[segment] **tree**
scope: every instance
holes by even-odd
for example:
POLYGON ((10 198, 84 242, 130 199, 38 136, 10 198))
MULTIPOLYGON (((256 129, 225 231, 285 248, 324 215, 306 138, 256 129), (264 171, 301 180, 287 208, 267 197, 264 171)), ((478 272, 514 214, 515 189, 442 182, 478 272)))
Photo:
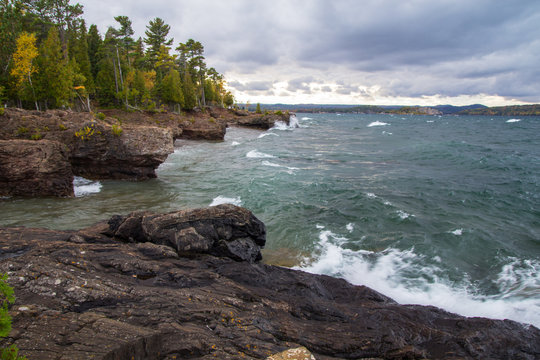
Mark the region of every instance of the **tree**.
POLYGON ((25 98, 25 90, 28 84, 31 90, 32 99, 34 102, 37 110, 39 110, 34 87, 32 83, 32 74, 36 72, 36 69, 33 63, 34 59, 39 55, 36 45, 36 38, 34 34, 23 32, 18 38, 16 42, 18 47, 13 55, 13 66, 10 74, 15 78, 16 85, 20 98, 25 98))
POLYGON ((184 107, 182 108, 185 110, 191 110, 197 106, 197 101, 196 90, 194 85, 191 79, 191 75, 189 72, 185 72, 183 80, 184 107))
POLYGON ((78 32, 76 32, 76 36, 73 40, 74 43, 72 56, 75 60, 78 66, 78 71, 84 78, 83 82, 81 85, 85 87, 86 91, 89 93, 93 93, 94 84, 90 60, 89 56, 86 26, 84 21, 82 21, 78 32))
POLYGON ((161 46, 171 46, 174 39, 167 39, 168 34, 170 29, 170 26, 164 23, 164 21, 160 18, 156 18, 150 21, 145 32, 146 37, 143 41, 148 45, 147 56, 152 67, 157 61, 161 46))
POLYGON ((258 114, 261 114, 262 112, 261 108, 260 103, 257 103, 256 107, 256 111, 254 111, 258 114))
POLYGON ((201 106, 205 106, 204 80, 206 75, 206 65, 204 61, 205 59, 203 55, 204 49, 203 45, 199 42, 192 39, 189 39, 185 44, 180 43, 177 49, 181 53, 180 58, 186 70, 190 72, 192 79, 196 79, 197 83, 197 91, 199 94, 198 100, 201 106))
POLYGON ((170 105, 174 105, 178 104, 182 108, 184 104, 184 98, 181 85, 180 76, 179 72, 175 69, 171 68, 168 73, 164 78, 162 82, 161 89, 161 99, 166 103, 170 105))
POLYGON ((226 92, 224 98, 224 102, 225 106, 229 107, 233 105, 234 103, 234 97, 230 91, 226 92))
MULTIPOLYGON (((10 304, 13 304, 15 300, 13 288, 7 283, 7 274, 0 275, 0 337, 4 337, 8 336, 11 331, 11 325, 12 321, 11 317, 8 312, 8 308, 10 304)), ((1 354, 0 355, 1 359, 18 360, 26 360, 26 357, 18 357, 18 348, 14 345, 13 345, 5 349, 0 349, 1 354)))
POLYGON ((40 97, 45 103, 46 108, 50 106, 54 108, 57 107, 67 106, 71 95, 73 80, 73 72, 70 70, 69 61, 64 58, 58 31, 54 26, 50 28, 47 38, 42 44, 40 48, 40 55, 38 59, 39 71, 40 97))
POLYGON ((88 55, 91 68, 91 72, 94 79, 95 79, 99 70, 98 68, 98 64, 100 60, 99 54, 99 50, 102 44, 102 40, 96 25, 92 24, 89 29, 87 38, 88 50, 88 55))

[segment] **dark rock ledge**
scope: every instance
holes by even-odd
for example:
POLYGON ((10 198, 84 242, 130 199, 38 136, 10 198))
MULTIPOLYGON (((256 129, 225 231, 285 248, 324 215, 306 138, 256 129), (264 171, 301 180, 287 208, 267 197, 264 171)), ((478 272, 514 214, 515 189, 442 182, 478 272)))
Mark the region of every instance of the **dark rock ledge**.
POLYGON ((402 305, 364 286, 354 286, 343 280, 257 263, 265 238, 265 227, 250 211, 231 205, 162 214, 143 212, 114 217, 108 222, 78 231, 59 231, 25 228, 0 228, 0 272, 6 272, 18 298, 10 311, 13 317, 13 329, 9 338, 2 339, 0 347, 14 342, 29 359, 262 359, 286 349, 304 346, 318 359, 439 359, 536 359, 540 358, 540 329, 514 322, 462 317, 433 307, 402 305))

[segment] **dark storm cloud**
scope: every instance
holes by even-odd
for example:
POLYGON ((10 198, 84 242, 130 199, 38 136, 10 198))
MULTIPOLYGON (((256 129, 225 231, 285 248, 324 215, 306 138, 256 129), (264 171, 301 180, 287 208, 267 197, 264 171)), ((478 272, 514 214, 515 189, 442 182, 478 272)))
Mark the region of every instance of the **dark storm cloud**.
MULTIPOLYGON (((144 36, 145 26, 152 17, 161 16, 171 27, 171 36, 175 38, 175 47, 189 38, 193 38, 204 43, 207 61, 220 72, 259 76, 266 74, 266 78, 288 82, 288 90, 295 93, 330 90, 329 84, 348 78, 356 89, 343 86, 332 87, 339 94, 359 93, 362 86, 380 86, 384 94, 396 96, 491 94, 540 101, 540 75, 537 69, 540 57, 540 0, 505 1, 501 0, 388 0, 368 1, 346 0, 273 0, 229 0, 174 1, 156 0, 151 2, 118 0, 112 5, 106 0, 84 0, 83 4, 90 23, 99 22, 102 33, 106 30, 105 24, 108 13, 109 25, 114 25, 114 15, 128 15, 133 21, 137 36, 144 36)), ((249 83, 243 85, 249 91, 249 83)))

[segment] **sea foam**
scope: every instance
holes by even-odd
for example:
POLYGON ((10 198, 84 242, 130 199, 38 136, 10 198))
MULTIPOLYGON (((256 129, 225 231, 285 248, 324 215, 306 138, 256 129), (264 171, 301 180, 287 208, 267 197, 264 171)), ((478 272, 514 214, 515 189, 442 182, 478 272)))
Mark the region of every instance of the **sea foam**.
POLYGON ((375 122, 371 122, 368 126, 367 124, 367 127, 384 126, 390 125, 389 124, 384 122, 378 121, 373 121, 375 122))
POLYGON ((246 155, 247 158, 275 158, 275 156, 261 152, 260 152, 256 150, 250 150, 246 155))
POLYGON ((213 199, 209 206, 215 206, 223 204, 232 204, 237 206, 241 206, 242 204, 241 198, 239 197, 234 198, 222 196, 223 195, 220 195, 213 199))
POLYGON ((522 120, 520 119, 512 118, 514 119, 510 119, 505 122, 508 123, 512 123, 519 122, 522 120))
POLYGON ((73 182, 74 189, 74 193, 75 197, 82 197, 91 194, 98 193, 101 191, 102 185, 99 181, 94 181, 86 179, 82 177, 75 176, 73 182))
POLYGON ((501 290, 501 295, 489 295, 479 294, 475 284, 464 274, 461 282, 457 283, 446 278, 443 271, 438 265, 444 260, 437 256, 435 261, 430 261, 423 256, 416 253, 414 249, 402 250, 388 248, 382 251, 356 250, 347 249, 344 245, 348 239, 321 226, 317 226, 320 232, 315 256, 296 268, 313 273, 341 277, 354 284, 367 286, 403 304, 433 305, 466 316, 480 316, 497 319, 509 319, 540 326, 540 299, 532 293, 540 287, 540 261, 527 260, 525 261, 514 258, 507 259, 508 264, 504 266, 494 281, 494 285, 501 290))

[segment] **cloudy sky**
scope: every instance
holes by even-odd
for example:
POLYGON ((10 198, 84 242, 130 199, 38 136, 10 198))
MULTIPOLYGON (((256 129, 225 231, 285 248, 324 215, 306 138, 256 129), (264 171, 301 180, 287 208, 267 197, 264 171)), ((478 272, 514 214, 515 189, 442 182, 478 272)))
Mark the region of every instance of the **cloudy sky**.
POLYGON ((150 20, 158 16, 171 26, 170 36, 174 38, 174 47, 190 38, 200 41, 204 46, 208 65, 225 75, 229 87, 239 102, 284 103, 367 104, 412 104, 425 105, 448 104, 461 105, 480 103, 493 106, 526 103, 540 103, 540 0, 237 0, 71 0, 84 5, 84 17, 89 25, 95 22, 103 35, 109 25, 116 26, 113 16, 126 15, 131 19, 137 37, 142 36, 150 20))

